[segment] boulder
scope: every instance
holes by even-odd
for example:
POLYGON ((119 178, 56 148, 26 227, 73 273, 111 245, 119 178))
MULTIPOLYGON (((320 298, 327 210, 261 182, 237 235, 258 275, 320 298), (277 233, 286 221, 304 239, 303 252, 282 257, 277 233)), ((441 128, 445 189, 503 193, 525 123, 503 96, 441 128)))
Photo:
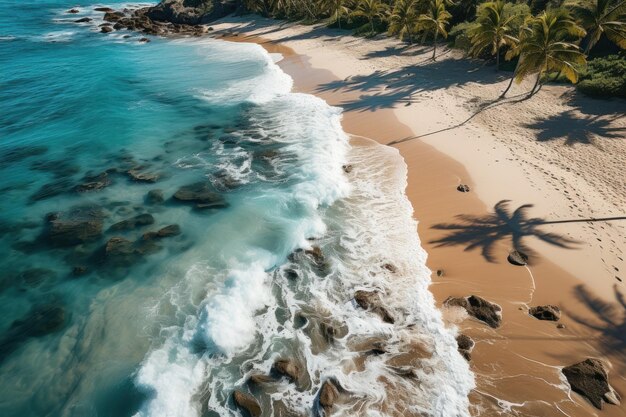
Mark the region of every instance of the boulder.
POLYGON ((189 203, 193 203, 197 209, 207 209, 214 208, 212 209, 224 208, 228 206, 228 204, 222 196, 212 191, 211 184, 206 182, 200 182, 181 187, 174 195, 173 198, 181 202, 189 203))
POLYGON ((251 417, 260 417, 262 412, 259 402, 251 395, 238 390, 233 392, 233 400, 237 406, 251 417))
POLYGON ((78 19, 73 22, 77 23, 87 23, 92 21, 92 19, 88 17, 85 17, 78 19))
POLYGON ((75 187, 75 191, 80 193, 85 192, 98 191, 110 185, 111 181, 109 177, 107 172, 103 172, 95 175, 87 175, 83 178, 83 182, 75 187))
POLYGON ((152 20, 169 22, 179 24, 192 25, 196 25, 218 19, 227 15, 235 11, 237 7, 237 2, 233 0, 165 0, 155 6, 149 8, 144 14, 152 20))
POLYGON ((292 382, 294 382, 298 380, 300 376, 301 372, 300 368, 294 360, 288 359, 274 361, 272 368, 272 372, 278 375, 285 377, 292 382))
POLYGON ((444 301, 444 305, 449 306, 456 306, 465 309, 469 315, 487 324, 493 328, 498 328, 501 324, 502 318, 501 307, 482 298, 474 295, 467 297, 449 297, 444 301))
POLYGON ((56 246, 73 246, 98 239, 102 235, 103 225, 103 215, 102 211, 99 207, 89 206, 79 206, 71 209, 67 212, 58 214, 52 214, 47 216, 47 226, 44 235, 45 239, 50 243, 56 246))
POLYGON ((252 374, 248 379, 248 383, 259 386, 265 385, 274 382, 274 379, 267 375, 263 374, 252 374))
POLYGON ((382 304, 379 293, 375 291, 368 291, 360 290, 355 293, 354 297, 357 304, 362 308, 370 311, 378 315, 384 322, 392 324, 395 322, 394 318, 382 304))
MULTIPOLYGON (((153 183, 159 180, 159 174, 153 173, 142 172, 136 169, 127 170, 127 174, 132 181, 139 182, 144 182, 153 183)), ((144 38, 148 41, 146 37, 139 40, 142 42, 144 38)))
POLYGON ((459 184, 461 185, 457 186, 457 191, 464 193, 466 193, 470 191, 470 187, 468 185, 464 184, 459 184))
POLYGON ((103 33, 109 33, 113 31, 114 29, 112 27, 108 26, 102 26, 100 32, 103 33))
POLYGON ((119 222, 112 225, 109 230, 113 231, 117 231, 130 230, 140 227, 153 224, 155 221, 154 217, 148 213, 144 213, 128 219, 119 222))
POLYGON ((116 22, 123 18, 125 16, 123 12, 113 11, 111 12, 106 12, 104 15, 103 20, 109 22, 116 22))
POLYGON ((562 372, 567 379, 573 391, 588 399, 596 408, 602 409, 603 401, 611 404, 620 405, 620 397, 609 384, 608 377, 608 372, 602 362, 596 359, 589 358, 581 362, 563 368, 562 372))
POLYGON ((107 7, 96 7, 94 10, 96 11, 108 13, 106 12, 114 12, 115 10, 111 8, 107 7))
MULTIPOLYGON (((142 43, 149 43, 150 41, 150 39, 145 37, 143 37, 139 39, 139 42, 142 43)), ((150 182, 154 182, 157 180, 155 179, 156 180, 152 181, 150 182)))
POLYGON ((472 360, 471 359, 471 352, 475 346, 475 342, 468 336, 463 334, 459 334, 456 339, 459 353, 468 361, 472 360))
POLYGON ((555 321, 559 320, 561 316, 561 312, 558 306, 551 305, 547 305, 543 306, 537 306, 529 308, 529 314, 534 317, 540 320, 555 321))
POLYGON ((66 12, 70 14, 75 14, 79 13, 79 10, 74 8, 71 9, 66 12))
POLYGON ((151 204, 151 205, 164 203, 165 199, 164 196, 163 191, 159 189, 154 189, 156 190, 150 190, 147 194, 145 200, 147 204, 151 204))
POLYGON ((156 231, 152 231, 146 233, 142 236, 143 240, 150 240, 164 238, 178 236, 181 232, 180 226, 175 224, 173 225, 166 226, 156 231))
POLYGON ((510 252, 507 258, 508 262, 514 265, 519 266, 523 266, 527 264, 528 262, 529 257, 525 254, 516 250, 510 252))
POLYGON ((339 390, 331 380, 326 380, 322 385, 320 389, 318 399, 320 407, 324 410, 324 415, 329 416, 335 403, 339 397, 339 390))

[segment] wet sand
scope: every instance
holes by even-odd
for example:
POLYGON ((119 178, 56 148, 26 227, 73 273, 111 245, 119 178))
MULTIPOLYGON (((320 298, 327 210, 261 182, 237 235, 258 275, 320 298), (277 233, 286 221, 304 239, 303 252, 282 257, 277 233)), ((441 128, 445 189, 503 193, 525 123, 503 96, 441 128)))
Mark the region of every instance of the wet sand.
MULTIPOLYGON (((439 305, 449 296, 477 295, 500 305, 503 310, 503 325, 495 330, 452 309, 443 311, 447 321, 475 340, 471 367, 476 376, 477 389, 471 395, 472 415, 489 416, 509 415, 532 416, 626 416, 625 406, 605 405, 603 412, 596 410, 583 398, 570 391, 559 369, 589 357, 605 358, 610 364, 610 382, 620 395, 626 394, 626 308, 618 299, 626 291, 618 278, 623 268, 624 230, 619 223, 538 223, 531 220, 541 212, 559 220, 574 219, 563 208, 564 196, 551 190, 544 182, 561 175, 562 165, 550 162, 540 167, 547 172, 543 178, 520 164, 515 152, 506 157, 506 144, 496 143, 470 165, 459 155, 472 153, 498 132, 483 121, 431 135, 428 140, 408 140, 395 144, 408 165, 408 196, 414 207, 420 239, 429 256, 428 265, 433 272, 431 289, 439 305), (528 306, 554 304, 561 308, 563 329, 558 329, 555 322, 537 320, 527 315, 528 306), (531 266, 517 267, 505 261, 511 249, 520 246, 531 253, 531 266), (532 201, 535 205, 528 214, 514 211, 536 195, 548 195, 547 201, 532 201), (469 185, 471 192, 462 194, 455 189, 461 183, 469 185), (458 141, 459 135, 474 135, 475 141, 458 141), (500 216, 494 215, 494 207, 500 200, 513 200, 498 204, 500 216), (607 246, 615 259, 602 254, 607 246), (525 185, 520 185, 519 178, 529 178, 525 185), (591 241, 590 233, 596 233, 597 241, 591 241), (442 139, 434 147, 433 137, 442 139)), ((376 106, 370 95, 382 94, 378 89, 373 94, 365 83, 358 82, 349 87, 351 78, 364 71, 346 49, 353 41, 363 47, 363 40, 345 36, 339 41, 329 40, 326 28, 314 38, 310 28, 288 25, 281 29, 272 20, 249 26, 241 19, 213 26, 218 30, 236 30, 239 35, 230 40, 261 43, 268 51, 282 54, 281 67, 294 78, 296 90, 318 95, 330 103, 345 108, 343 125, 346 132, 386 144, 415 136, 428 127, 449 126, 449 113, 435 110, 446 100, 428 92, 390 105, 376 106), (360 99, 370 101, 367 109, 356 105, 360 99)), ((550 99, 559 100, 554 88, 541 96, 542 105, 551 106, 550 99)), ((604 205, 606 214, 619 216, 612 206, 604 205)), ((380 53, 382 45, 372 41, 371 48, 380 53)), ((575 184, 567 183, 570 193, 576 194, 575 184)), ((581 191, 590 184, 580 184, 581 191)), ((537 133, 527 129, 529 136, 537 133)), ((456 74, 441 74, 445 78, 456 74)), ((601 201, 594 206, 603 208, 601 201)))

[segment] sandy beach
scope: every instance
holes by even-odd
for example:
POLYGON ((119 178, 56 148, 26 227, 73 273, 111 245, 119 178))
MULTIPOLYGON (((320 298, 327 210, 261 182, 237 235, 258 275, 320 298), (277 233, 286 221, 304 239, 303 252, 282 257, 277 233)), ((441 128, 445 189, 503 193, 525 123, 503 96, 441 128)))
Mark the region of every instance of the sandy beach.
POLYGON ((237 41, 256 42, 284 57, 279 65, 295 79, 296 90, 315 94, 344 109, 344 131, 397 148, 408 166, 408 196, 414 208, 420 239, 429 256, 428 265, 433 272, 431 289, 439 306, 450 296, 478 295, 503 307, 503 325, 496 330, 460 314, 458 309, 444 309, 444 318, 476 341, 470 364, 478 385, 470 397, 473 416, 626 416, 625 406, 606 405, 601 412, 580 396, 571 392, 559 369, 590 357, 606 360, 611 384, 620 395, 626 395, 626 312, 624 280, 626 249, 626 178, 623 171, 626 164, 626 103, 622 100, 593 100, 576 93, 570 86, 547 85, 531 100, 521 100, 531 84, 514 85, 507 100, 495 101, 508 82, 507 73, 499 73, 482 62, 463 58, 459 53, 442 47, 435 62, 430 60, 430 48, 405 45, 388 38, 367 40, 318 26, 304 26, 247 16, 226 19, 214 24, 214 35, 237 41), (528 307, 549 304, 561 308, 563 329, 550 321, 540 321, 528 315, 528 307), (531 255, 528 267, 516 267, 506 261, 513 248, 531 255), (460 183, 470 186, 469 194, 456 191, 460 183))

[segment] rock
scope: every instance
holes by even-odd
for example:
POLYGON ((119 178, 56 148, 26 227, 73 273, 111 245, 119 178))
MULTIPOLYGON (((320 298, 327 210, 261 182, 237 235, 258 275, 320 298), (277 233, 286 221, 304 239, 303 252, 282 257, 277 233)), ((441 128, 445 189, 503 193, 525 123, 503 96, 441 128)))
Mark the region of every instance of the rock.
POLYGON ((51 198, 65 193, 71 191, 73 185, 71 180, 64 178, 55 181, 51 183, 45 184, 29 197, 29 202, 32 203, 43 200, 51 198))
POLYGON ((557 329, 564 329, 567 327, 564 324, 560 323, 556 325, 557 329))
POLYGON ((85 192, 98 191, 103 189, 111 184, 111 180, 106 172, 104 172, 94 175, 87 175, 83 178, 83 182, 75 187, 75 191, 80 193, 85 192))
POLYGON ((196 25, 218 19, 227 15, 235 11, 237 7, 237 2, 230 0, 165 0, 155 6, 149 8, 144 14, 152 20, 170 22, 178 24, 191 25, 196 25))
POLYGON ((142 43, 149 43, 150 41, 150 39, 145 37, 143 37, 139 39, 139 42, 142 43))
POLYGON ((125 238, 119 237, 111 237, 107 242, 105 246, 105 253, 107 257, 113 257, 130 255, 134 253, 133 243, 125 238))
POLYGON ((248 378, 248 383, 260 386, 268 384, 274 382, 274 379, 267 375, 263 374, 253 374, 248 378))
POLYGON ((561 313, 560 309, 556 306, 552 305, 546 305, 544 306, 537 306, 529 308, 529 314, 534 317, 540 320, 554 321, 558 321, 561 317, 561 313))
POLYGON ((118 21, 125 16, 124 13, 116 11, 111 11, 113 12, 106 12, 103 17, 103 21, 104 20, 108 22, 116 22, 118 21))
POLYGON ((154 189, 156 190, 150 190, 147 194, 145 200, 147 204, 155 205, 156 204, 160 204, 164 202, 165 201, 163 191, 159 189, 154 189))
POLYGON ((285 360, 279 360, 275 361, 272 367, 272 372, 285 377, 292 382, 298 381, 301 372, 299 366, 293 360, 287 359, 285 360))
POLYGON ((92 19, 88 17, 85 17, 78 19, 73 22, 77 23, 87 23, 92 21, 92 19))
POLYGON ((360 290, 355 293, 354 297, 357 304, 362 308, 370 311, 378 315, 384 322, 393 324, 396 321, 382 304, 379 293, 375 291, 368 291, 360 290))
POLYGON ((56 273, 52 270, 40 268, 33 268, 22 271, 19 275, 19 277, 28 287, 36 287, 40 285, 47 280, 53 279, 56 277, 56 273))
POLYGON ((459 334, 456 339, 459 353, 468 361, 472 360, 471 359, 471 351, 473 350, 475 343, 469 336, 463 334, 459 334))
POLYGON ((181 187, 173 196, 176 200, 189 203, 194 203, 196 208, 203 209, 207 209, 212 208, 216 209, 228 207, 227 203, 222 196, 212 191, 211 188, 210 183, 202 182, 197 183, 181 187))
POLYGON ((107 7, 96 7, 94 10, 96 11, 108 13, 106 12, 114 12, 115 10, 111 8, 107 7))
POLYGON ((397 267, 394 265, 390 263, 387 263, 383 265, 383 268, 387 270, 392 273, 396 273, 397 271, 397 267))
POLYGON ((109 33, 113 31, 114 29, 112 27, 108 26, 102 26, 100 32, 103 33, 109 33))
POLYGON ((527 264, 529 259, 527 255, 521 252, 515 250, 511 252, 510 252, 507 259, 511 264, 518 266, 523 266, 527 264))
POLYGON ((343 171, 347 174, 351 173, 353 169, 353 165, 349 164, 342 166, 343 171))
POLYGON ((461 185, 457 186, 457 189, 459 192, 466 193, 470 191, 470 187, 469 186, 464 184, 459 184, 461 185))
POLYGON ((469 315, 487 324, 493 328, 498 328, 501 324, 502 318, 501 311, 501 307, 482 298, 474 295, 467 297, 460 297, 458 298, 450 297, 444 301, 444 305, 449 306, 457 306, 465 309, 469 315))
POLYGON ((436 272, 436 274, 439 278, 440 277, 444 276, 444 271, 440 269, 439 268, 436 272))
POLYGON ((175 236, 180 235, 181 231, 180 226, 175 224, 171 225, 169 225, 162 228, 157 231, 157 236, 161 238, 171 237, 175 236))
POLYGON ((316 246, 314 246, 310 249, 308 249, 304 251, 306 255, 311 256, 309 257, 313 258, 314 262, 319 265, 323 264, 325 261, 325 257, 320 247, 316 246))
POLYGON ((140 227, 153 224, 155 222, 154 217, 150 214, 144 213, 123 221, 116 223, 108 229, 112 231, 131 230, 140 227))
POLYGON ((242 410, 247 413, 251 417, 261 417, 261 408, 259 402, 251 395, 238 390, 233 392, 233 399, 236 405, 242 410))
POLYGON ((610 404, 620 405, 620 397, 609 384, 608 377, 608 372, 602 362, 596 359, 588 358, 582 362, 562 368, 562 372, 567 379, 573 391, 588 399, 596 408, 601 409, 604 401, 610 404))
POLYGON ((21 146, 12 148, 7 151, 0 152, 0 164, 4 165, 13 163, 21 161, 24 159, 45 154, 49 149, 45 146, 21 146))
MULTIPOLYGON (((136 182, 146 182, 153 183, 159 180, 159 175, 155 173, 150 173, 142 172, 136 169, 132 169, 126 172, 130 179, 136 182)), ((141 42, 148 38, 143 38, 139 41, 141 42)))
POLYGON ((324 415, 329 416, 335 403, 339 397, 339 390, 331 380, 326 380, 322 385, 319 392, 319 403, 321 407, 324 411, 324 415))
POLYGON ((298 272, 295 270, 291 268, 289 268, 284 271, 284 273, 285 277, 290 280, 294 280, 298 278, 299 276, 298 272))
POLYGON ((87 267, 82 265, 76 265, 78 266, 74 266, 72 270, 72 275, 76 277, 80 276, 85 275, 88 271, 87 267))
POLYGON ((74 8, 69 10, 66 12, 70 14, 75 14, 79 13, 79 10, 74 8))
POLYGON ((98 207, 86 206, 76 207, 65 213, 51 215, 47 216, 48 224, 44 236, 50 243, 56 246, 73 246, 97 239, 101 236, 103 227, 103 215, 102 210, 98 207))

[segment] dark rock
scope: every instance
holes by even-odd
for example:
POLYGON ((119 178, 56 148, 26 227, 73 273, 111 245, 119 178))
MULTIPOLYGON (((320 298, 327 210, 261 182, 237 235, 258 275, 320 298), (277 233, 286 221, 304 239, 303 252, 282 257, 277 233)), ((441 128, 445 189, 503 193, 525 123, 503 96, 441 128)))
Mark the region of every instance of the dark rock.
POLYGON ((573 391, 588 399, 596 408, 601 409, 604 401, 610 404, 619 405, 620 401, 620 397, 609 384, 608 377, 608 372, 602 362, 596 359, 588 358, 582 362, 562 368, 562 372, 567 379, 573 391))
POLYGON ((390 263, 387 263, 383 265, 383 268, 387 270, 392 273, 396 273, 397 271, 397 267, 394 265, 390 263))
POLYGON ((333 408, 335 403, 339 397, 339 390, 331 380, 326 380, 322 385, 319 392, 319 403, 321 408, 323 409, 326 416, 329 416, 333 408))
POLYGON ((275 361, 272 367, 272 372, 285 377, 292 382, 298 381, 300 376, 301 371, 299 366, 294 361, 289 359, 279 360, 275 361))
POLYGON ((56 273, 51 270, 40 268, 33 268, 22 271, 19 275, 19 277, 28 287, 36 287, 40 285, 47 280, 53 279, 56 277, 56 273))
POLYGON ((104 20, 108 22, 116 22, 118 21, 125 16, 123 12, 112 11, 114 12, 106 12, 103 17, 103 21, 104 20))
POLYGON ((354 297, 357 304, 363 309, 368 310, 378 315, 384 322, 393 324, 395 321, 394 319, 388 311, 382 304, 379 293, 375 291, 368 291, 360 290, 356 292, 354 297))
POLYGON ((75 207, 65 213, 49 215, 47 229, 44 237, 52 244, 58 246, 73 246, 97 239, 101 236, 103 227, 103 215, 102 211, 99 207, 87 206, 82 207, 75 207))
POLYGON ((72 270, 72 275, 77 277, 80 276, 85 275, 88 271, 87 267, 82 265, 76 265, 78 266, 74 266, 72 270))
POLYGON ((149 43, 150 41, 150 39, 145 37, 143 37, 139 39, 139 42, 142 43, 149 43))
POLYGON ((272 383, 274 382, 274 379, 267 375, 263 374, 253 374, 248 378, 248 383, 255 385, 260 386, 272 383))
POLYGON ((554 321, 558 321, 561 317, 561 313, 560 309, 556 306, 552 305, 546 305, 544 306, 537 306, 529 308, 529 314, 534 317, 540 320, 554 321))
POLYGON ((557 329, 564 329, 567 327, 564 324, 560 323, 556 325, 557 329))
POLYGON ((246 413, 251 417, 261 417, 261 408, 259 402, 251 395, 238 390, 233 392, 233 399, 235 403, 240 409, 246 413))
POLYGON ((442 277, 444 275, 444 271, 440 269, 439 268, 436 272, 436 274, 438 277, 442 277))
MULTIPOLYGON (((159 175, 155 173, 150 173, 142 172, 136 169, 132 169, 126 172, 130 179, 136 182, 144 182, 153 183, 159 180, 159 175)), ((146 39, 145 37, 141 39, 146 39)))
POLYGON ((108 26, 102 26, 100 31, 102 32, 100 33, 109 33, 113 31, 114 29, 112 27, 108 26))
POLYGON ((75 14, 79 13, 79 10, 74 8, 69 10, 66 12, 70 14, 75 14))
POLYGON ((459 353, 468 361, 472 360, 471 359, 471 351, 473 350, 475 343, 469 336, 463 334, 459 334, 456 339, 459 353))
POLYGON ((108 13, 106 12, 114 12, 115 10, 111 8, 107 7, 96 7, 94 10, 96 11, 108 13))
POLYGON ((123 221, 116 223, 108 229, 112 231, 131 230, 140 227, 153 224, 155 220, 151 214, 145 213, 123 221))
POLYGON ((87 23, 92 21, 92 19, 88 17, 85 17, 78 19, 73 22, 77 23, 87 23))
POLYGON ((318 246, 314 246, 310 249, 308 249, 304 251, 304 253, 312 258, 316 265, 321 266, 325 265, 325 257, 323 253, 321 248, 318 246))
POLYGON ((460 184, 457 188, 458 191, 461 192, 466 193, 470 191, 470 187, 469 186, 464 184, 460 184))
POLYGON ((147 204, 160 204, 164 202, 165 200, 164 196, 163 191, 159 189, 154 189, 156 190, 150 190, 147 194, 145 199, 147 204))
POLYGON ((202 209, 215 208, 215 209, 228 207, 228 205, 222 196, 212 191, 210 183, 202 182, 197 183, 181 187, 173 196, 178 201, 189 203, 194 203, 196 208, 202 209))
POLYGON ((527 255, 521 252, 515 250, 511 252, 510 252, 507 258, 508 262, 512 264, 518 266, 523 266, 527 264, 529 259, 527 255))
POLYGON ((343 165, 342 168, 346 174, 347 174, 351 173, 353 169, 353 165, 349 164, 345 165, 343 165))
POLYGON ((29 202, 33 203, 39 201, 54 197, 63 194, 72 190, 72 186, 73 184, 71 180, 64 178, 58 180, 51 183, 46 184, 42 186, 34 193, 29 197, 29 202))
POLYGON ((27 158, 44 154, 48 151, 48 148, 44 146, 19 146, 0 153, 0 164, 9 164, 21 161, 27 158))
POLYGON ((469 315, 487 324, 494 329, 500 326, 502 320, 501 311, 501 307, 475 295, 472 295, 468 297, 457 297, 459 298, 450 297, 444 301, 444 305, 449 306, 457 306, 465 309, 469 315))
POLYGON ((106 172, 104 172, 94 175, 87 175, 83 178, 83 182, 75 187, 75 191, 80 193, 85 192, 97 191, 101 190, 105 188, 111 184, 111 180, 106 172))
POLYGON ((157 231, 157 236, 161 238, 170 237, 180 235, 181 231, 180 226, 175 224, 173 225, 169 225, 162 228, 157 231))
POLYGON ((284 271, 284 276, 290 280, 294 280, 298 278, 299 276, 297 271, 291 268, 289 268, 284 271))

